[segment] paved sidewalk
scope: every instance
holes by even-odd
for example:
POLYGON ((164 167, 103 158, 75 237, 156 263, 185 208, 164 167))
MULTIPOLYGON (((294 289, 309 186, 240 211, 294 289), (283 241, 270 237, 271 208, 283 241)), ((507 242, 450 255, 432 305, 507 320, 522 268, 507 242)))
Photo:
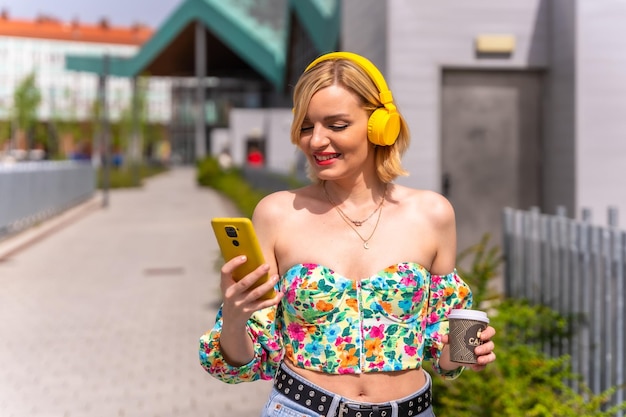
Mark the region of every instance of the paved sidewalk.
POLYGON ((125 417, 214 416, 247 417, 258 416, 272 385, 267 382, 230 385, 219 382, 204 372, 198 361, 198 337, 213 324, 219 297, 217 262, 219 253, 210 228, 211 217, 237 214, 231 204, 214 192, 196 187, 193 168, 178 168, 149 180, 141 190, 112 190, 109 208, 100 208, 91 201, 82 210, 76 209, 73 220, 63 219, 61 227, 48 227, 49 233, 15 244, 18 237, 0 243, 0 417, 125 417))

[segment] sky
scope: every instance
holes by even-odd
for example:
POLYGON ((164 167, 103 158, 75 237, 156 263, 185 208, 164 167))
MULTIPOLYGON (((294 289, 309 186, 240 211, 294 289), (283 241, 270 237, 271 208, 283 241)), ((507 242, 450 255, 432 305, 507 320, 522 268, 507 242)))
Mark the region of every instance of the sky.
POLYGON ((140 23, 157 28, 184 0, 0 0, 0 10, 8 11, 10 18, 18 19, 33 19, 43 14, 68 22, 75 19, 85 23, 97 23, 105 16, 112 26, 127 26, 140 23))

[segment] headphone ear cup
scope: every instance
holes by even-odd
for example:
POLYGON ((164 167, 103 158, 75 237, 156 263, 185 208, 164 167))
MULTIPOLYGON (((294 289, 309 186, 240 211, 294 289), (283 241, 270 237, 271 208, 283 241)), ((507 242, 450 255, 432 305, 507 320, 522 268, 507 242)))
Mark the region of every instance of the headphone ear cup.
POLYGON ((372 113, 368 121, 368 139, 374 144, 382 146, 389 146, 395 143, 400 131, 400 120, 397 112, 389 112, 389 110, 385 108, 379 108, 372 113))

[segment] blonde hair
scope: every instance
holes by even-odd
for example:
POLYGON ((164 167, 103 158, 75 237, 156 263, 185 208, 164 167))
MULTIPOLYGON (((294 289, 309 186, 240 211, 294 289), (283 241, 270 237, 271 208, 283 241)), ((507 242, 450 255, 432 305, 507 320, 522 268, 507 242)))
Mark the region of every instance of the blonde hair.
MULTIPOLYGON (((364 109, 370 114, 375 110, 384 106, 380 101, 378 87, 366 72, 358 65, 346 58, 339 58, 320 62, 302 75, 295 86, 293 95, 294 109, 294 116, 291 128, 291 140, 293 144, 298 145, 300 140, 300 131, 312 96, 320 90, 332 85, 339 85, 354 93, 360 100, 364 109)), ((400 113, 400 131, 396 142, 389 146, 375 146, 375 160, 378 178, 383 182, 387 183, 402 175, 408 175, 407 171, 402 167, 401 159, 410 142, 409 130, 406 122, 400 113)), ((320 180, 309 170, 309 178, 314 181, 320 180)))

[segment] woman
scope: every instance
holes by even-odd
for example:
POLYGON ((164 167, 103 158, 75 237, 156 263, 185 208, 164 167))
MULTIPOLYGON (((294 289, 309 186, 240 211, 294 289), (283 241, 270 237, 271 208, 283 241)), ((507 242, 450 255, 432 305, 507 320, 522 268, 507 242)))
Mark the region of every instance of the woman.
MULTIPOLYGON (((436 372, 447 378, 457 378, 464 366, 450 360, 447 338, 447 313, 453 308, 470 308, 471 291, 455 272, 456 236, 453 208, 444 197, 434 192, 414 189, 392 183, 398 175, 406 175, 400 160, 409 143, 408 131, 382 76, 374 65, 361 56, 345 52, 326 54, 309 65, 294 89, 294 119, 290 137, 307 158, 312 184, 292 191, 281 191, 265 197, 255 209, 253 220, 267 263, 237 283, 232 280, 231 272, 246 260, 237 257, 225 263, 221 272, 223 302, 215 327, 201 339, 201 363, 209 373, 229 383, 274 378, 275 383, 263 415, 340 416, 434 416, 430 402, 430 376, 422 368, 423 361, 432 359, 436 372), (251 285, 269 270, 271 281, 250 291, 251 285), (279 293, 270 301, 258 298, 274 285, 279 293)), ((479 371, 495 359, 492 327, 482 332, 483 345, 476 347, 478 363, 470 367, 479 371)))

